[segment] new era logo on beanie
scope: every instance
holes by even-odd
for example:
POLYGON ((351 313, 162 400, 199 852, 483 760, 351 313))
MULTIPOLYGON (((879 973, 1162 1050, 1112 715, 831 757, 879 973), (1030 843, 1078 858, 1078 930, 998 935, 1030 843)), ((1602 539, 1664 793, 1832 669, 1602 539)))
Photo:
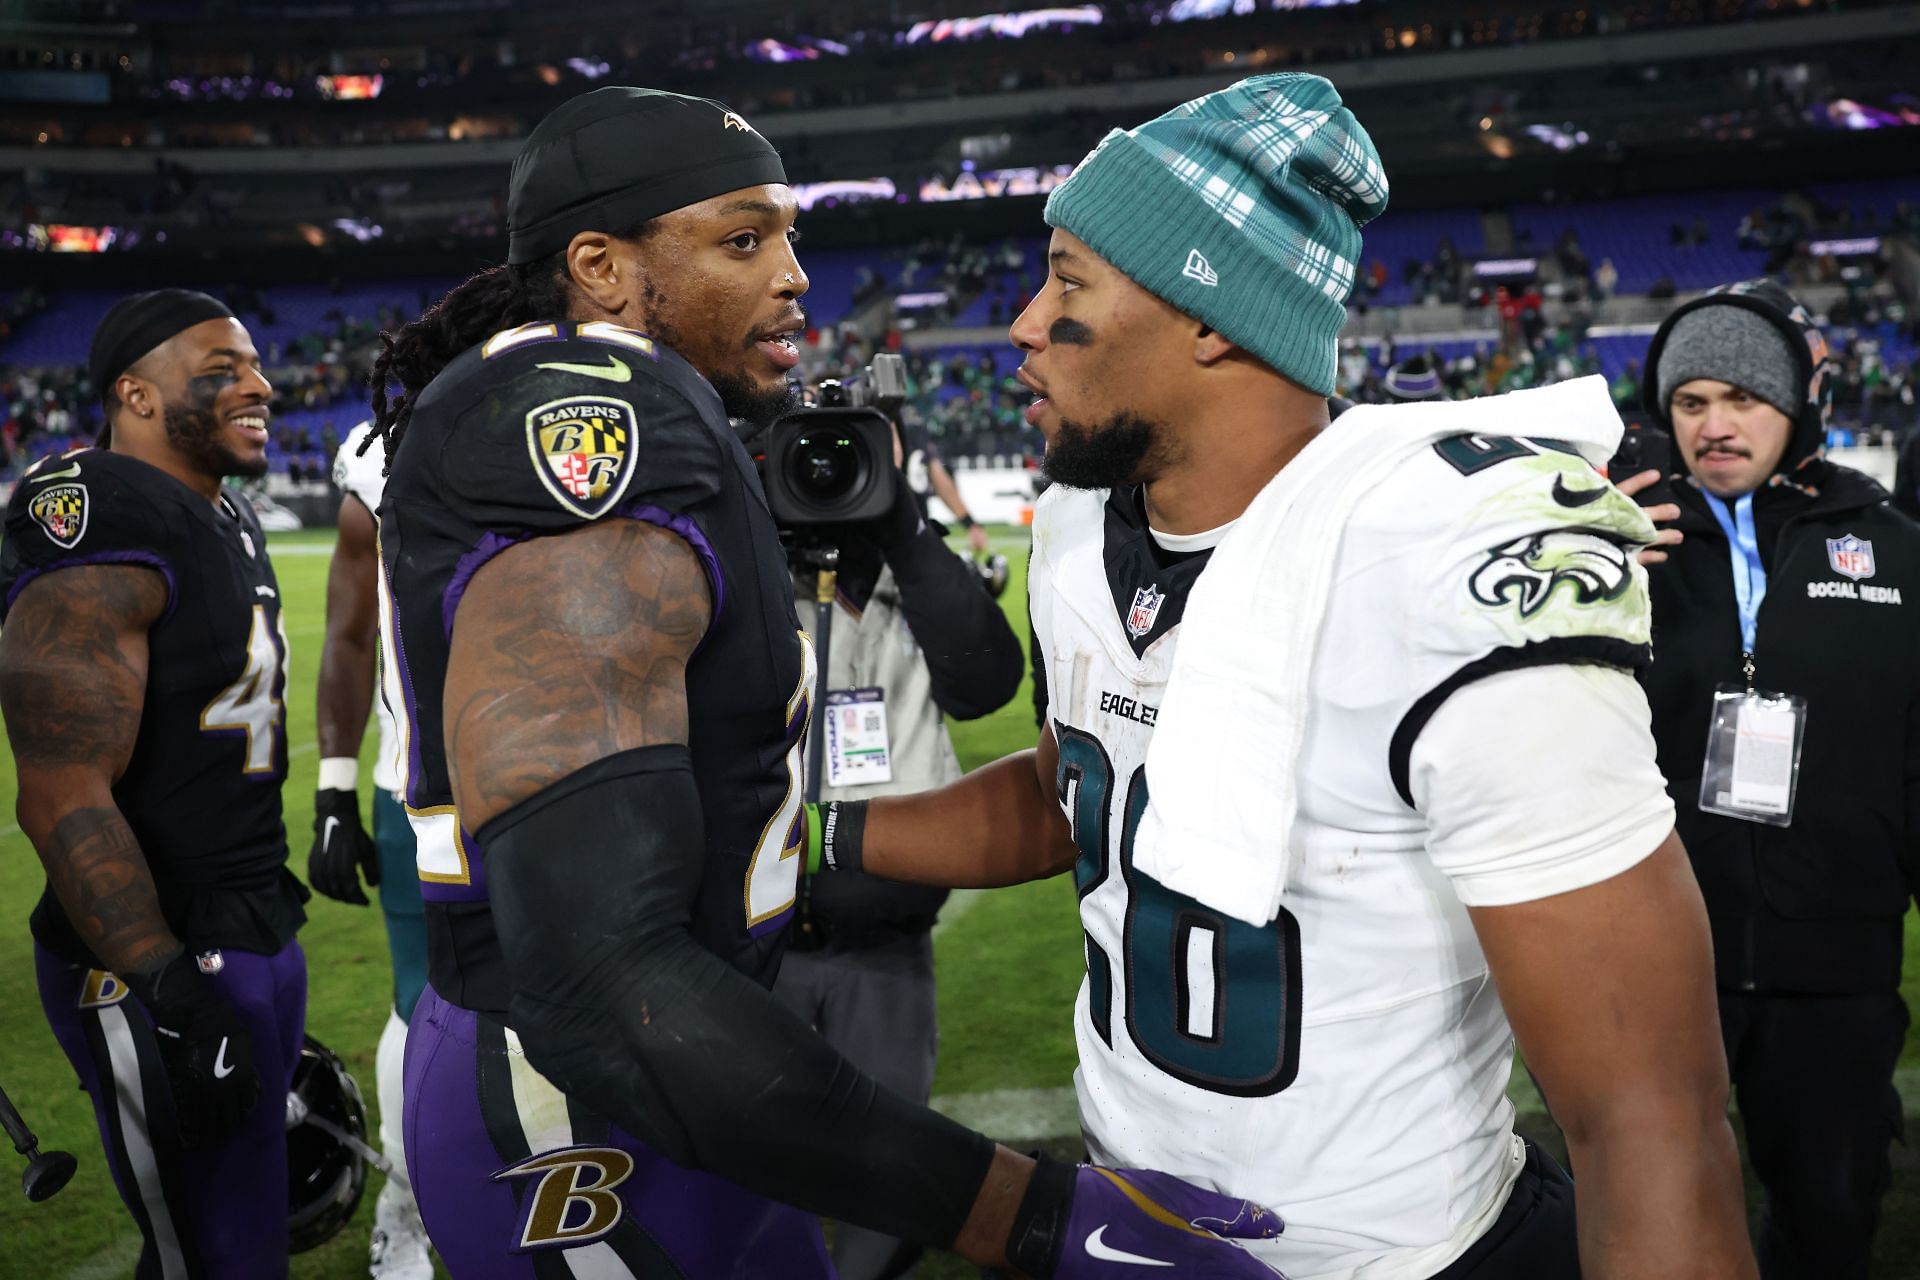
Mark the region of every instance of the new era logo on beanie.
POLYGON ((1074 235, 1138 284, 1214 329, 1291 380, 1324 396, 1334 389, 1337 342, 1361 249, 1360 228, 1386 208, 1389 184, 1371 140, 1327 80, 1303 73, 1259 75, 1185 104, 1132 130, 1114 130, 1048 198, 1046 222, 1074 235))

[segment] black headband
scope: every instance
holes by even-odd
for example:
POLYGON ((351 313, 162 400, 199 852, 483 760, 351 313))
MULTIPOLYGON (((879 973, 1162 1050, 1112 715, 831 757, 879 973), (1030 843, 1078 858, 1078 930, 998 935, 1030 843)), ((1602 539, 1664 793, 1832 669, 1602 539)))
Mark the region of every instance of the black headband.
POLYGON ((174 336, 188 328, 212 319, 233 318, 233 314, 222 302, 198 291, 169 288, 134 295, 115 305, 96 327, 90 348, 89 375, 104 404, 117 378, 135 363, 174 336))
POLYGON ((513 165, 508 196, 509 263, 524 264, 562 250, 580 231, 620 232, 656 216, 744 187, 787 182, 778 152, 740 116, 716 101, 643 88, 608 86, 571 99, 546 117, 527 139, 513 165))

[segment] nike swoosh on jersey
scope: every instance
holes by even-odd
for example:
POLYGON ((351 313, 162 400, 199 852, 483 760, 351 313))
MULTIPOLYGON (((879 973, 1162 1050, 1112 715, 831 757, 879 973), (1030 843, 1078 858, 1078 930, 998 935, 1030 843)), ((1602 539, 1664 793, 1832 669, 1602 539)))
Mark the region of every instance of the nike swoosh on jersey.
POLYGON ((1172 1267, 1172 1262, 1150 1258, 1113 1247, 1104 1242, 1105 1223, 1087 1236, 1084 1245, 1087 1255, 1093 1259, 1153 1267, 1172 1267))
POLYGON ((578 374, 616 383, 625 383, 631 380, 631 370, 622 360, 609 356, 609 363, 605 365, 584 364, 560 362, 538 363, 537 368, 578 374))
POLYGON ((234 1071, 234 1067, 226 1062, 226 1057, 228 1046, 228 1039, 222 1038, 213 1068, 213 1073, 216 1079, 224 1079, 234 1071))
POLYGON ((1555 502, 1564 507, 1576 509, 1588 505, 1602 497, 1607 491, 1604 486, 1589 490, 1572 490, 1566 489, 1562 476, 1556 476, 1553 483, 1552 496, 1555 502))
POLYGON ((63 469, 30 475, 26 478, 33 483, 39 483, 63 478, 78 477, 81 473, 81 468, 78 463, 63 469))
POLYGON ((323 824, 322 843, 323 850, 330 845, 334 828, 340 825, 340 820, 334 816, 328 816, 323 824))

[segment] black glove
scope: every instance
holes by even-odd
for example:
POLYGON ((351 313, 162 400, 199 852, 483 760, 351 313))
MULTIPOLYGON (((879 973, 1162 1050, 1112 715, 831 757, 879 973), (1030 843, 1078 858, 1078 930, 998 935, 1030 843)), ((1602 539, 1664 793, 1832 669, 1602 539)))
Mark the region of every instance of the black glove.
POLYGON ((190 1149, 219 1145, 243 1124, 260 1098, 261 1086, 254 1064, 250 1035, 243 1017, 199 971, 195 958, 183 952, 154 973, 124 975, 128 986, 154 1018, 157 1044, 171 1094, 181 1142, 190 1149))
POLYGON ((379 885, 380 875, 377 848, 362 824, 356 790, 321 789, 315 795, 314 842, 309 856, 308 880, 313 890, 344 903, 367 906, 368 900, 360 886, 356 863, 369 885, 379 885))
POLYGON ((896 471, 894 501, 888 512, 864 522, 857 526, 883 552, 906 543, 928 527, 922 516, 919 500, 909 485, 904 474, 896 471))

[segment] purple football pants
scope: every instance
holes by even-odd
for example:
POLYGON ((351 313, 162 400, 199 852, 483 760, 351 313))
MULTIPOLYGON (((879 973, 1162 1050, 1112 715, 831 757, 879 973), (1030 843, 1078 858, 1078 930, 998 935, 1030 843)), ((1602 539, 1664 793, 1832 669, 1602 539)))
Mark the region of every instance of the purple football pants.
POLYGON ((461 1280, 569 1280, 582 1275, 611 1280, 831 1280, 833 1273, 815 1217, 756 1195, 716 1176, 679 1167, 563 1094, 528 1065, 513 1031, 491 1017, 450 1005, 429 984, 416 1006, 406 1044, 404 1142, 409 1172, 426 1230, 450 1272, 461 1280))
POLYGON ((226 950, 222 969, 210 979, 246 1019, 262 1087, 260 1099, 242 1127, 222 1145, 192 1152, 179 1147, 170 1097, 147 1010, 112 975, 65 962, 35 945, 36 970, 41 1001, 53 1033, 92 1099, 104 1151, 119 1194, 143 1234, 144 1246, 135 1273, 138 1280, 269 1280, 288 1275, 286 1101, 301 1048, 307 989, 305 956, 297 941, 272 956, 226 950))

